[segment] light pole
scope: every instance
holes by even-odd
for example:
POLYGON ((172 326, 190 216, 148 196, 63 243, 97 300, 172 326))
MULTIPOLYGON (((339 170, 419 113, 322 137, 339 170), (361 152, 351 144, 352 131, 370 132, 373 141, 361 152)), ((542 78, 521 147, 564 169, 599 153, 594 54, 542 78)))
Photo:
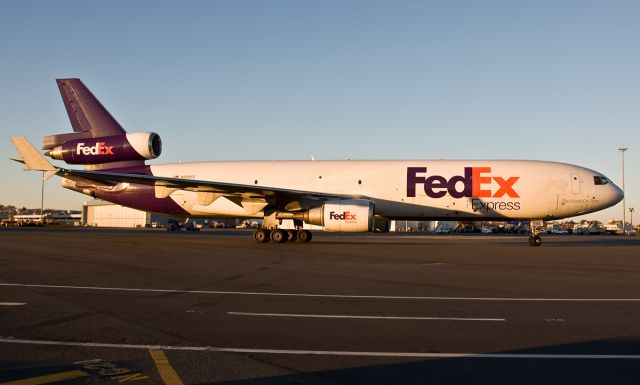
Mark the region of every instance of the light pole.
POLYGON ((40 217, 40 221, 43 225, 44 223, 43 213, 44 191, 45 173, 43 170, 41 189, 41 200, 40 217))
POLYGON ((632 207, 629 208, 630 214, 630 220, 631 224, 630 222, 632 228, 632 232, 634 230, 633 225, 633 212, 636 210, 632 207))
POLYGON ((621 153, 622 157, 622 185, 623 195, 622 204, 623 216, 622 223, 623 235, 625 232, 626 212, 625 203, 625 199, 624 195, 625 191, 625 183, 624 162, 624 155, 625 151, 629 148, 623 147, 622 147, 618 149, 621 153))

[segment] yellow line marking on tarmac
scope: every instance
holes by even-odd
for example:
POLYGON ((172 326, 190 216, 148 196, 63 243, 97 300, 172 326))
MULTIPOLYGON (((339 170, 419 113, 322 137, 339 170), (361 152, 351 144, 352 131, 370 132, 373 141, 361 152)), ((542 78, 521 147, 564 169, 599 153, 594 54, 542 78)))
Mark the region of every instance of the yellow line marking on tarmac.
POLYGON ((85 372, 78 370, 57 373, 35 377, 19 380, 12 381, 8 382, 0 383, 0 385, 33 385, 48 384, 68 380, 80 378, 89 376, 89 374, 85 372))
POLYGON ((149 348, 150 354, 153 360, 162 379, 166 385, 184 385, 182 381, 173 368, 170 364, 163 350, 159 348, 149 348))

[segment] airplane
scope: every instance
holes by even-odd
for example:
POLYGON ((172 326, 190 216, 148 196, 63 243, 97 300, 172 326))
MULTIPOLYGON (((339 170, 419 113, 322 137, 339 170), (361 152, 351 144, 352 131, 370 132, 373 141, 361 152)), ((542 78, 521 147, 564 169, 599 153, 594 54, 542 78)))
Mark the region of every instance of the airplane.
MULTIPOLYGON (((318 225, 331 232, 371 232, 376 227, 388 231, 390 220, 442 220, 457 221, 506 220, 535 221, 560 219, 594 212, 615 205, 623 199, 623 191, 601 173, 576 165, 547 161, 521 160, 353 160, 227 161, 162 164, 145 164, 146 160, 156 159, 162 152, 162 141, 158 134, 150 132, 126 132, 79 78, 65 78, 56 80, 74 132, 43 137, 44 155, 20 135, 11 138, 21 157, 15 160, 26 164, 28 170, 44 171, 47 179, 53 175, 62 177, 62 187, 97 198, 141 210, 189 218, 261 218, 263 223, 252 235, 257 242, 311 241, 312 233, 303 228, 304 223, 318 225), (83 165, 83 170, 54 166, 45 156, 74 165, 83 165), (281 230, 282 220, 292 220, 296 230, 281 230)), ((532 225, 528 245, 540 246, 542 240, 532 225)))

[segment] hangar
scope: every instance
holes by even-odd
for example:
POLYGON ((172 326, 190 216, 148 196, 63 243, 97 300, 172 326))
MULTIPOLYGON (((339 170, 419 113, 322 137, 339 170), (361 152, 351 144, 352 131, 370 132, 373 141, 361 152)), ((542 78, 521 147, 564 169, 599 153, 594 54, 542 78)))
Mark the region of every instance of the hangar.
POLYGON ((153 223, 166 224, 169 217, 165 215, 150 213, 97 199, 90 201, 84 202, 82 212, 82 225, 94 227, 120 227, 124 228, 147 227, 152 226, 153 223))

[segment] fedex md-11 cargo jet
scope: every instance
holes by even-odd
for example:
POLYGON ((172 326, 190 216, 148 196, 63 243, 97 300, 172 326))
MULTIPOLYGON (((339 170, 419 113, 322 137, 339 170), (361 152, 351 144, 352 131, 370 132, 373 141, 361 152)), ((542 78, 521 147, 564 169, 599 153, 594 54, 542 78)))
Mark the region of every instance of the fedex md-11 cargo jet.
MULTIPOLYGON (((603 174, 583 167, 556 162, 523 160, 441 160, 299 161, 225 161, 148 165, 144 162, 158 157, 163 149, 159 135, 147 132, 126 132, 79 79, 58 79, 57 83, 74 132, 48 136, 43 139, 44 155, 74 165, 84 165, 83 170, 54 166, 23 137, 17 136, 11 138, 27 168, 46 172, 45 177, 60 175, 63 187, 124 206, 178 217, 263 218, 263 227, 254 232, 253 238, 260 242, 311 241, 311 233, 303 228, 304 223, 322 226, 327 232, 371 232, 377 220, 386 225, 391 220, 550 220, 590 213, 615 205, 624 197, 622 191, 603 174), (283 230, 278 227, 284 219, 292 219, 297 230, 283 230)), ((542 242, 532 226, 529 244, 538 247, 542 242)))

